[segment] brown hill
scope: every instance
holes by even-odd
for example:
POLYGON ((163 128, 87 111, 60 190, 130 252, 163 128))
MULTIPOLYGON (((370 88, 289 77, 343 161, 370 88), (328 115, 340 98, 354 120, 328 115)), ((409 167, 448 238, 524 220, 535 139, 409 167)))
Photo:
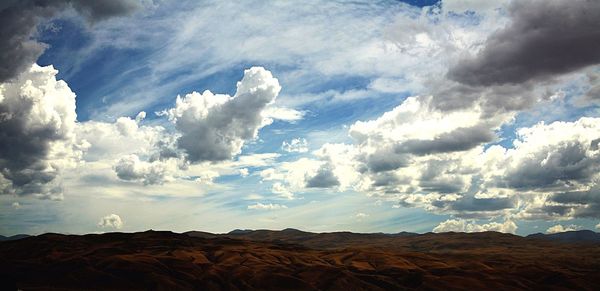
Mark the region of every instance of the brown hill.
POLYGON ((283 231, 238 231, 222 235, 199 232, 179 234, 169 232, 115 233, 77 236, 73 235, 48 234, 11 241, 0 242, 0 269, 2 288, 70 290, 75 289, 124 289, 271 290, 293 289, 298 290, 345 290, 462 289, 509 289, 600 290, 600 246, 596 244, 580 244, 558 243, 543 239, 522 237, 491 232, 471 234, 457 233, 431 234, 357 234, 346 232, 317 234, 288 229, 283 231))

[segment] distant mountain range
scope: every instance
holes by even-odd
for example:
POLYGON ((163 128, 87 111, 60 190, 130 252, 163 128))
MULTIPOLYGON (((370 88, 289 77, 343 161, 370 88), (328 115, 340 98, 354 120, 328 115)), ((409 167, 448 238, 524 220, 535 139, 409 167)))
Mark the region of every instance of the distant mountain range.
POLYGON ((23 238, 30 237, 30 235, 24 234, 20 234, 11 236, 8 237, 0 235, 0 241, 5 241, 18 240, 23 238))
MULTIPOLYGON (((355 243, 359 241, 365 241, 365 243, 384 241, 390 238, 399 237, 414 237, 435 235, 432 233, 421 234, 409 232, 402 232, 393 234, 385 233, 363 233, 341 232, 317 233, 307 232, 291 228, 288 228, 280 231, 264 230, 236 229, 226 234, 215 234, 204 232, 193 231, 184 233, 191 236, 200 237, 224 237, 239 238, 260 241, 277 241, 308 245, 314 244, 320 247, 338 247, 346 242, 350 242, 355 243)), ((589 230, 580 230, 578 231, 571 231, 549 234, 537 233, 526 236, 527 239, 541 239, 550 241, 574 243, 600 243, 600 233, 589 230)))
MULTIPOLYGON (((334 238, 333 243, 340 244, 336 240, 341 237, 355 241, 362 238, 371 240, 383 239, 393 237, 399 237, 427 235, 409 232, 401 232, 393 234, 383 233, 361 233, 343 232, 317 233, 307 232, 291 228, 288 228, 281 231, 265 230, 237 229, 233 230, 226 234, 215 234, 207 232, 195 231, 186 232, 185 234, 196 237, 201 237, 208 238, 222 236, 228 237, 267 241, 286 241, 296 243, 309 242, 312 240, 327 240, 327 237, 334 238)), ((541 239, 560 242, 579 243, 600 243, 600 233, 589 230, 580 230, 576 231, 570 231, 550 234, 538 233, 527 235, 526 238, 541 239)), ((24 234, 19 234, 7 237, 0 235, 0 241, 10 241, 30 237, 30 235, 24 234)))
POLYGON ((571 231, 549 234, 545 234, 539 233, 528 235, 527 238, 535 238, 556 241, 562 242, 577 243, 600 243, 600 234, 593 231, 587 230, 580 230, 578 231, 571 231))

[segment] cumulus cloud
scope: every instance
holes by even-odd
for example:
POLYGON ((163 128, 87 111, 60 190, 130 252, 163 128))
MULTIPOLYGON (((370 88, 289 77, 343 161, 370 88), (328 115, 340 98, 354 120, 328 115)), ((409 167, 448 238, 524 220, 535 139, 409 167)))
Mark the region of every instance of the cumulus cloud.
POLYGON ((271 191, 279 196, 279 197, 287 199, 294 199, 294 194, 285 186, 281 183, 277 182, 272 185, 271 191))
POLYGON ((510 233, 514 234, 518 228, 516 224, 511 220, 507 220, 502 223, 494 222, 483 224, 478 224, 473 221, 466 220, 462 219, 449 219, 436 226, 432 231, 437 233, 444 232, 478 232, 493 231, 506 233, 510 233))
POLYGON ((283 150, 287 152, 294 152, 303 153, 308 151, 308 143, 306 139, 302 138, 295 138, 289 141, 283 141, 281 148, 283 150))
MULTIPOLYGON (((63 81, 57 81, 55 77, 57 71, 50 67, 40 67, 35 65, 15 79, 0 85, 0 136, 4 142, 0 146, 0 189, 3 193, 34 194, 41 198, 62 199, 61 180, 57 178, 64 169, 74 167, 83 162, 96 169, 112 169, 120 180, 141 182, 145 185, 162 184, 173 180, 189 169, 190 163, 205 161, 216 162, 239 153, 245 141, 256 138, 259 129, 265 125, 261 111, 272 103, 280 89, 278 82, 269 72, 261 68, 246 69, 244 80, 238 82, 238 92, 234 96, 193 93, 185 99, 179 99, 177 105, 166 113, 177 129, 172 131, 161 125, 143 125, 146 113, 142 111, 133 118, 121 117, 112 122, 87 121, 80 123, 76 122, 75 95, 63 81)), ((190 174, 209 183, 221 171, 194 169, 190 174)), ((233 168, 259 165, 249 157, 242 157, 232 165, 233 168)), ((273 157, 272 153, 265 156, 273 157)))
MULTIPOLYGON (((430 107, 431 97, 409 97, 399 106, 370 121, 358 121, 350 126, 349 133, 354 140, 354 144, 326 144, 312 154, 316 159, 303 158, 293 162, 285 163, 277 169, 270 170, 268 177, 272 180, 284 180, 292 189, 305 188, 332 188, 336 187, 340 190, 353 189, 374 195, 399 194, 404 193, 420 195, 433 192, 440 194, 463 192, 468 188, 474 171, 471 159, 460 159, 466 151, 473 156, 481 150, 481 146, 493 138, 493 125, 479 123, 480 111, 460 111, 449 113, 430 107), (416 144, 427 144, 428 147, 417 147, 416 144)), ((438 195, 438 199, 448 199, 443 195, 438 195)), ((415 202, 422 199, 413 196, 415 202)), ((408 196, 405 201, 412 200, 408 196)))
POLYGON ((281 88, 276 78, 268 71, 261 67, 255 67, 245 70, 243 79, 237 83, 237 90, 234 96, 214 94, 207 90, 202 94, 194 92, 182 98, 178 96, 175 107, 164 112, 182 135, 177 139, 177 146, 187 154, 187 159, 192 163, 207 161, 214 162, 227 160, 240 153, 245 142, 257 138, 258 130, 265 125, 262 111, 275 100, 281 88))
POLYGON ((85 161, 92 162, 115 159, 115 157, 123 156, 133 154, 148 156, 153 160, 179 157, 175 145, 175 136, 160 125, 152 126, 139 124, 142 120, 139 113, 135 120, 128 117, 120 117, 114 122, 110 122, 88 121, 77 124, 76 131, 77 140, 90 145, 83 157, 85 161))
POLYGON ((598 217, 600 208, 600 196, 598 191, 600 152, 594 145, 600 130, 600 119, 585 117, 573 122, 555 122, 550 124, 540 123, 529 128, 523 128, 517 131, 517 138, 514 142, 514 148, 506 149, 496 146, 491 147, 486 151, 485 160, 488 167, 483 167, 483 182, 479 191, 487 197, 501 197, 512 196, 519 199, 524 206, 520 214, 522 218, 553 218, 598 217))
POLYGON ((477 152, 482 145, 494 139, 494 124, 482 123, 480 118, 481 112, 474 110, 443 112, 431 106, 432 97, 409 97, 400 105, 376 119, 369 121, 358 121, 350 127, 349 133, 355 142, 355 169, 362 173, 356 186, 363 191, 374 191, 404 193, 424 192, 451 193, 462 192, 467 186, 473 171, 470 158, 461 158, 477 152))
POLYGON ((437 153, 464 151, 474 148, 479 145, 492 141, 495 136, 486 126, 478 125, 471 127, 460 127, 446 133, 441 134, 432 140, 408 140, 398 146, 396 150, 398 152, 405 152, 417 155, 425 155, 437 153))
POLYGON ((33 39, 38 25, 44 21, 54 17, 70 6, 91 23, 111 17, 129 14, 140 6, 138 0, 117 0, 101 1, 67 0, 44 1, 24 0, 22 1, 10 1, 0 7, 0 52, 0 61, 3 65, 0 69, 0 82, 4 82, 15 77, 20 73, 27 70, 45 50, 46 45, 33 39))
POLYGON ((274 181, 293 191, 304 191, 313 188, 330 188, 342 191, 350 189, 370 195, 384 198, 407 207, 420 207, 435 213, 449 214, 462 219, 509 217, 516 219, 565 219, 577 217, 598 217, 600 213, 599 169, 600 161, 600 119, 586 117, 570 122, 541 123, 518 129, 512 146, 488 145, 496 140, 495 131, 512 118, 503 117, 488 119, 480 108, 446 111, 435 108, 433 97, 409 97, 399 106, 370 121, 356 121, 349 129, 353 144, 325 144, 309 157, 282 163, 277 167, 265 170, 260 174, 264 181, 274 181))
POLYGON ((118 177, 123 180, 134 181, 142 181, 144 185, 155 184, 162 184, 165 182, 172 181, 175 179, 170 175, 177 170, 177 166, 176 162, 170 162, 158 161, 160 160, 149 162, 141 161, 137 155, 133 154, 131 155, 125 156, 118 160, 114 167, 114 169, 118 177))
POLYGON ((529 128, 520 129, 517 133, 518 139, 514 141, 515 149, 508 152, 511 158, 506 178, 508 185, 513 188, 548 187, 564 185, 570 186, 574 183, 589 183, 591 178, 599 171, 600 154, 597 147, 593 146, 600 128, 600 119, 594 118, 582 118, 574 122, 555 122, 548 125, 541 123, 529 128))
POLYGON ((327 163, 321 166, 317 171, 314 176, 306 178, 306 188, 329 188, 340 185, 340 183, 333 171, 333 167, 327 163))
POLYGON ((480 122, 481 112, 477 108, 468 110, 446 113, 431 106, 432 97, 422 96, 408 97, 402 104, 387 112, 378 118, 370 121, 357 121, 350 127, 349 134, 358 144, 375 147, 381 147, 376 143, 389 142, 393 143, 395 152, 409 152, 414 151, 419 154, 442 152, 462 151, 473 147, 479 143, 483 143, 489 139, 489 134, 485 133, 480 122), (426 144, 428 148, 425 152, 419 152, 415 145, 420 143, 426 144), (471 141, 474 137, 476 141, 471 141))
POLYGON ((99 222, 98 221, 98 226, 102 228, 106 228, 121 229, 124 225, 124 223, 120 216, 116 214, 110 214, 101 218, 99 222))
POLYGON ((600 3, 596 1, 583 0, 569 1, 558 0, 546 1, 513 1, 508 10, 511 21, 506 27, 494 33, 487 40, 484 48, 475 58, 463 60, 449 70, 449 77, 462 83, 479 86, 522 83, 534 79, 545 79, 557 75, 570 72, 587 66, 600 63, 600 34, 596 28, 600 25, 600 3))
POLYGON ((245 71, 244 77, 237 85, 237 93, 233 96, 216 94, 206 91, 202 94, 194 92, 182 98, 178 96, 175 107, 156 113, 160 116, 166 116, 175 126, 174 130, 163 125, 146 125, 144 121, 146 113, 142 111, 133 119, 128 117, 120 117, 114 123, 90 121, 79 124, 77 128, 77 140, 90 145, 84 157, 85 161, 106 164, 106 160, 114 160, 111 167, 121 180, 140 182, 145 185, 162 184, 172 181, 180 177, 187 179, 201 180, 208 184, 221 173, 234 174, 231 169, 240 169, 238 173, 243 176, 249 175, 248 166, 264 166, 278 154, 260 154, 240 157, 235 162, 231 159, 240 153, 242 147, 246 141, 257 138, 258 130, 269 123, 261 113, 274 101, 280 89, 278 82, 269 72, 262 68, 255 67, 245 71))
POLYGON ((187 169, 188 165, 175 145, 177 135, 173 134, 160 125, 141 125, 146 114, 142 111, 136 115, 135 120, 128 117, 120 117, 114 123, 106 122, 89 121, 77 124, 76 132, 77 140, 88 145, 82 159, 91 165, 106 166, 112 169, 120 180, 140 182, 147 185, 161 184, 175 180, 180 171, 187 169))
POLYGON ((385 172, 398 169, 398 168, 405 167, 410 164, 410 159, 408 155, 402 154, 397 153, 393 148, 383 146, 377 149, 370 153, 365 154, 363 159, 365 163, 366 168, 363 170, 367 170, 373 173, 385 172))
POLYGON ((546 232, 550 234, 564 232, 571 231, 575 231, 581 229, 581 227, 576 225, 571 225, 565 226, 558 224, 557 225, 547 228, 546 232))
POLYGON ((51 66, 42 67, 33 64, 27 71, 20 74, 11 81, 0 84, 0 149, 0 183, 5 184, 3 192, 9 191, 18 194, 34 194, 41 198, 62 199, 62 192, 60 181, 56 180, 62 170, 75 165, 80 158, 85 145, 76 143, 75 130, 76 124, 75 101, 75 95, 64 81, 55 79, 58 72, 51 66), (7 181, 11 182, 10 187, 6 187, 7 181))
POLYGON ((279 204, 272 204, 274 203, 265 204, 258 202, 250 206, 249 204, 247 207, 247 209, 254 210, 272 210, 287 209, 287 206, 279 204))
MULTIPOLYGON (((598 166, 600 153, 594 145, 599 133, 600 119, 584 117, 572 122, 555 122, 550 124, 540 123, 531 127, 519 129, 512 148, 506 149, 500 146, 492 146, 480 154, 477 168, 479 182, 473 182, 471 188, 475 187, 476 191, 472 201, 484 201, 489 198, 496 207, 506 209, 516 213, 518 218, 531 219, 567 219, 577 217, 598 217, 600 213, 600 197, 598 189, 598 166)), ((465 205, 475 206, 476 202, 463 205, 464 199, 454 203, 452 209, 464 211, 465 205)))

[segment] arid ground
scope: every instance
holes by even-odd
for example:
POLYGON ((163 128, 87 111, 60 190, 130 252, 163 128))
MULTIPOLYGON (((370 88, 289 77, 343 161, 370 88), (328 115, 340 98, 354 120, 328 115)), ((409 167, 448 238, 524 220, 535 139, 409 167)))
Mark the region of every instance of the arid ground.
POLYGON ((463 233, 421 234, 404 233, 394 234, 359 234, 343 232, 317 234, 287 229, 282 231, 247 231, 239 230, 219 235, 202 232, 177 233, 157 231, 79 235, 46 234, 9 241, 0 242, 0 269, 2 289, 45 290, 97 289, 126 290, 140 289, 252 290, 356 290, 453 289, 474 290, 489 289, 600 290, 600 245, 596 242, 561 242, 543 235, 525 237, 491 232, 467 234, 463 233))

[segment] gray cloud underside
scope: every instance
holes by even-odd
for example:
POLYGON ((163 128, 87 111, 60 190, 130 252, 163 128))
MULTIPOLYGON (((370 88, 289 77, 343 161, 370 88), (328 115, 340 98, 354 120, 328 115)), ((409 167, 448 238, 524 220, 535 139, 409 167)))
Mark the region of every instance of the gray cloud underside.
POLYGON ((587 191, 575 191, 558 193, 553 195, 550 199, 553 202, 558 203, 558 205, 547 206, 545 210, 550 213, 555 213, 559 215, 564 215, 572 211, 572 215, 575 217, 587 217, 600 218, 600 188, 596 186, 587 191))
POLYGON ((554 149, 546 151, 541 151, 522 164, 517 168, 509 172, 506 178, 506 186, 515 189, 537 189, 555 186, 559 183, 565 183, 567 186, 571 181, 576 181, 580 183, 588 183, 597 172, 599 168, 597 159, 593 159, 588 156, 585 145, 575 142, 565 142, 554 149))
POLYGON ((0 6, 0 51, 3 51, 0 55, 0 83, 13 78, 18 74, 32 65, 43 52, 46 47, 45 44, 37 42, 34 37, 38 25, 44 21, 56 16, 62 11, 70 7, 74 8, 79 14, 83 16, 91 23, 115 16, 125 15, 135 10, 139 5, 138 0, 119 0, 97 1, 73 0, 53 0, 47 1, 26 0, 22 1, 9 1, 0 6))
POLYGON ((567 1, 557 0, 539 1, 514 1, 509 10, 511 17, 511 24, 491 35, 487 40, 484 48, 475 58, 463 60, 450 69, 448 75, 450 79, 469 85, 482 86, 523 83, 530 80, 549 78, 553 76, 570 72, 600 62, 600 2, 592 0, 581 0, 567 1))
POLYGON ((475 127, 463 128, 458 128, 450 132, 439 135, 432 140, 409 140, 399 145, 396 150, 398 152, 409 153, 420 156, 429 154, 455 152, 460 151, 465 151, 473 148, 479 145, 492 141, 495 135, 485 126, 473 126, 475 127))
POLYGON ((317 172, 316 175, 306 181, 306 188, 327 188, 331 187, 338 186, 340 183, 335 175, 331 166, 327 164, 321 166, 317 172))

